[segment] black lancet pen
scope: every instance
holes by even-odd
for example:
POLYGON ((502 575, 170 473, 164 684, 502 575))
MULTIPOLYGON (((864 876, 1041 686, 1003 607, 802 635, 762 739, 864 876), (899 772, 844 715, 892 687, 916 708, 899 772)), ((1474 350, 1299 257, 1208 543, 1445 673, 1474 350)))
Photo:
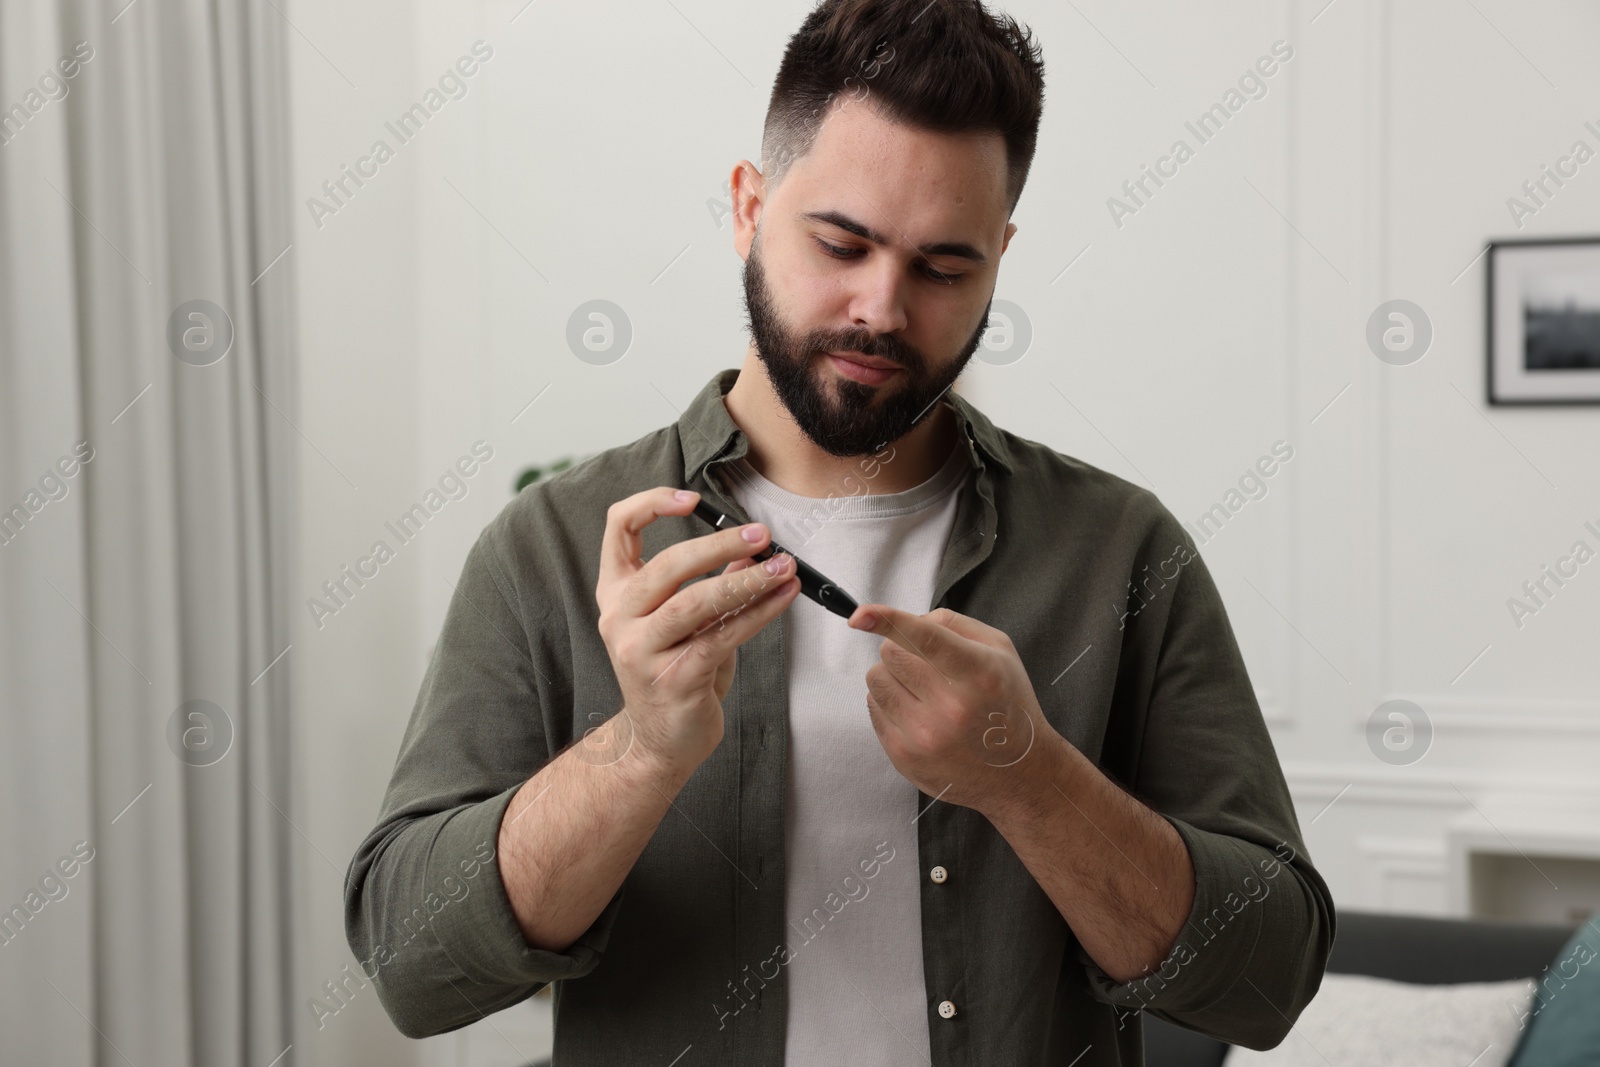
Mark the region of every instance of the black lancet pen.
MULTIPOLYGON (((762 561, 777 553, 787 553, 793 558, 803 594, 830 611, 847 619, 854 613, 858 606, 857 602, 842 589, 793 553, 771 540, 768 546, 753 556, 755 560, 762 561)), ((710 505, 702 497, 694 506, 694 513, 717 529, 740 525, 710 505)))

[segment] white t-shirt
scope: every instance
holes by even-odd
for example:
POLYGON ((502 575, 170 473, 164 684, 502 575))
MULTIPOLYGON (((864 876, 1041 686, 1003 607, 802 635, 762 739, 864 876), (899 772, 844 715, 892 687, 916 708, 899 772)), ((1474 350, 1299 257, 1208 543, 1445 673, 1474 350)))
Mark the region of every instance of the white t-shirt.
MULTIPOLYGON (((882 637, 849 628, 843 618, 800 595, 783 616, 789 711, 785 820, 787 865, 786 910, 791 958, 785 969, 788 986, 787 1067, 924 1067, 929 1061, 928 1011, 923 968, 917 838, 918 790, 889 762, 866 709, 866 671, 878 661, 882 637)), ((879 602, 920 614, 930 610, 937 568, 953 524, 961 484, 972 469, 958 446, 939 471, 919 485, 899 493, 873 494, 871 478, 858 471, 836 498, 809 498, 787 492, 739 459, 729 489, 752 520, 768 524, 774 540, 816 568, 861 603, 879 602)))

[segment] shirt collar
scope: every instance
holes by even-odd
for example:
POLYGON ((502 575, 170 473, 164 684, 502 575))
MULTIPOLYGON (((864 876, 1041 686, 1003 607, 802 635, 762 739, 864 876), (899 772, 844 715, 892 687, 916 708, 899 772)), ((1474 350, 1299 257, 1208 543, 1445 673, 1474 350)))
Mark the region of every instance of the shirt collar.
MULTIPOLYGON (((717 459, 737 459, 748 452, 748 439, 726 409, 724 398, 740 373, 739 368, 729 368, 716 373, 694 398, 678 420, 679 438, 684 460, 684 485, 690 485, 707 464, 717 459)), ((943 396, 956 412, 974 466, 983 466, 980 455, 1010 474, 1015 470, 1012 453, 1000 430, 964 397, 950 389, 943 396)))

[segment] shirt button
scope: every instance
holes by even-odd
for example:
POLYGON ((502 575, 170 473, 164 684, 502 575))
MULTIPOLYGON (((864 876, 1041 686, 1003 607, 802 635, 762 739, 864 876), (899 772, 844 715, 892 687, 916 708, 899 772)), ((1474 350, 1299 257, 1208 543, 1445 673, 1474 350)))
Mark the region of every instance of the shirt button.
POLYGON ((956 1014, 956 1007, 952 1001, 948 1000, 943 1000, 938 1006, 938 1010, 941 1017, 948 1019, 952 1017, 956 1014))
POLYGON ((929 873, 930 878, 934 883, 941 884, 947 880, 948 876, 947 870, 942 866, 934 866, 929 873))

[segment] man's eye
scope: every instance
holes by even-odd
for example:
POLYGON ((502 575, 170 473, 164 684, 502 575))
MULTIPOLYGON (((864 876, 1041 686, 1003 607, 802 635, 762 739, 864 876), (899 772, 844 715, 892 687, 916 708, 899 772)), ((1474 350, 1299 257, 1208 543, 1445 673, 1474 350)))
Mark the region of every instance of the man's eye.
MULTIPOLYGON (((816 243, 832 257, 842 259, 854 259, 859 249, 854 249, 833 245, 816 237, 816 243)), ((965 275, 941 272, 925 264, 924 271, 927 277, 934 281, 948 284, 959 280, 965 275)))

